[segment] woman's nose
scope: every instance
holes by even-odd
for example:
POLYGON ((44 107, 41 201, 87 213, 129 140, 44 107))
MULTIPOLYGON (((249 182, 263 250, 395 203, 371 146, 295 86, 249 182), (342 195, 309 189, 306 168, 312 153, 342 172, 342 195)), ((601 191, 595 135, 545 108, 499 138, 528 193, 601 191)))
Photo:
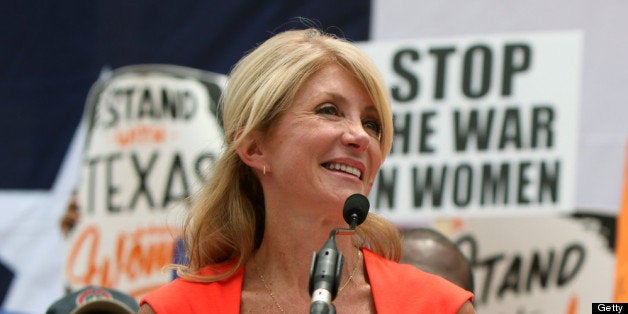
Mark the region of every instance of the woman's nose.
POLYGON ((346 130, 343 132, 342 139, 343 144, 348 146, 359 151, 366 150, 370 142, 370 135, 365 129, 363 125, 361 120, 359 121, 347 121, 346 126, 346 130))

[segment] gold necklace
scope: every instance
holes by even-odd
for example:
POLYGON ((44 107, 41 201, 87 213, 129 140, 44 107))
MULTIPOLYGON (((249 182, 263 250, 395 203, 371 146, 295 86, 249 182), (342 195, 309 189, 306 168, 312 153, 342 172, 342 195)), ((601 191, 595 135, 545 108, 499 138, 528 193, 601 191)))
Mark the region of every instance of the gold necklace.
MULTIPOLYGON (((265 280, 263 275, 256 263, 255 264, 255 260, 253 263, 256 270, 258 274, 258 276, 262 282, 267 292, 280 312, 285 313, 284 309, 279 303, 270 286, 265 280)), ((359 261, 359 257, 361 256, 361 252, 358 248, 356 251, 356 258, 353 270, 347 280, 342 287, 339 287, 338 294, 350 283, 356 272, 358 267, 359 261)))
POLYGON ((280 311, 280 312, 284 313, 284 309, 281 306, 273 293, 271 288, 266 282, 261 272, 257 266, 256 262, 255 265, 255 267, 258 274, 258 276, 261 280, 268 294, 269 294, 276 306, 280 311))
POLYGON ((338 294, 350 283, 356 272, 358 267, 359 259, 360 261, 361 251, 358 249, 357 249, 355 262, 354 265, 353 269, 350 275, 347 280, 343 286, 339 288, 338 293, 338 294))

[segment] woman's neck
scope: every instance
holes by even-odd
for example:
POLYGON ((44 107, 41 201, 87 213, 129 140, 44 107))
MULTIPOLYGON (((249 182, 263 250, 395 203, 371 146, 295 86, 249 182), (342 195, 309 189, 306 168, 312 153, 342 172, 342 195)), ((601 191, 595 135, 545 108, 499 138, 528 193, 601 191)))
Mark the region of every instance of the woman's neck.
MULTIPOLYGON (((307 287, 309 280, 309 271, 313 253, 319 251, 330 238, 331 233, 334 228, 347 227, 330 222, 315 224, 310 223, 306 224, 300 223, 301 219, 296 219, 292 221, 267 221, 263 240, 259 248, 253 257, 253 262, 276 281, 283 280, 287 283, 291 283, 301 287, 307 287)), ((351 235, 339 234, 334 238, 339 252, 344 254, 345 264, 343 275, 349 272, 348 268, 355 263, 357 248, 352 244, 351 235)))

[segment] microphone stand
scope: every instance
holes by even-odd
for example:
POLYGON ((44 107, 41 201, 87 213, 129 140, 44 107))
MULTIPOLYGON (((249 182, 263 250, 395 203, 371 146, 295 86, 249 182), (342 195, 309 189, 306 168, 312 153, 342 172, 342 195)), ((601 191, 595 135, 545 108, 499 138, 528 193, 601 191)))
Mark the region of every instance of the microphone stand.
POLYGON ((344 262, 344 258, 343 253, 339 252, 335 241, 336 234, 347 235, 351 235, 355 233, 355 228, 357 227, 359 218, 354 212, 351 216, 350 228, 337 228, 332 230, 329 238, 318 253, 314 252, 313 253, 310 271, 309 292, 312 298, 310 310, 310 314, 336 314, 335 306, 331 302, 336 298, 342 273, 344 262))

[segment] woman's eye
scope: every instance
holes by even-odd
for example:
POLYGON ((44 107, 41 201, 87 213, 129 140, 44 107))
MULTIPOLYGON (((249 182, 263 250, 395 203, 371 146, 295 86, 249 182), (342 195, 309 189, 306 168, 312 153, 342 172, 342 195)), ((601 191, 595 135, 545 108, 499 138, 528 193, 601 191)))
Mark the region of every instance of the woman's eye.
POLYGON ((380 135, 381 131, 381 124, 376 120, 365 120, 363 123, 364 127, 369 130, 373 131, 374 134, 378 136, 380 135))
POLYGON ((318 114, 334 115, 338 115, 339 113, 338 109, 335 106, 331 105, 325 105, 316 109, 315 112, 318 114))

